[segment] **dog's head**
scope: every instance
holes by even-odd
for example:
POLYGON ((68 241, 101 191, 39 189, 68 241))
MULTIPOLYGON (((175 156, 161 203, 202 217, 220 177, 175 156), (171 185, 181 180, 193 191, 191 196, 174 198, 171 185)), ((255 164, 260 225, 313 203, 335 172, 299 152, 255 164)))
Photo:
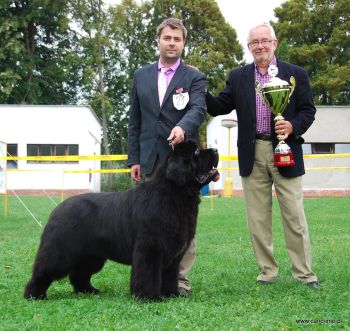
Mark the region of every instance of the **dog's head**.
POLYGON ((166 178, 174 183, 178 186, 195 185, 200 188, 212 181, 215 181, 219 179, 219 174, 216 169, 219 157, 217 150, 212 148, 208 149, 198 149, 195 143, 191 141, 174 146, 173 152, 168 157, 166 165, 166 178))

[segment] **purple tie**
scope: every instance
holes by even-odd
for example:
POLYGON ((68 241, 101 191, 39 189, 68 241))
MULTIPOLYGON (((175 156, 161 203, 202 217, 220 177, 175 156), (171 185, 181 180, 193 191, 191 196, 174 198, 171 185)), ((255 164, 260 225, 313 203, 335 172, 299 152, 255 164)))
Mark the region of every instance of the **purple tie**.
POLYGON ((158 86, 159 100, 160 106, 162 103, 166 92, 167 86, 167 74, 172 70, 170 69, 162 67, 158 77, 158 86))

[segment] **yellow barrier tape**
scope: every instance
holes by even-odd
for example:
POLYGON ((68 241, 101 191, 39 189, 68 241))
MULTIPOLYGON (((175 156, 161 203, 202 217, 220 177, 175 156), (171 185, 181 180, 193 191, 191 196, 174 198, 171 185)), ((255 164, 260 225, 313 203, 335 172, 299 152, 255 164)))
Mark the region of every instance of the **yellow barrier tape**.
MULTIPOLYGON (((24 170, 10 169, 7 171, 14 172, 54 172, 75 173, 130 173, 130 169, 114 169, 86 170, 36 170, 30 169, 24 170)), ((305 168, 305 170, 350 170, 350 167, 311 167, 309 168, 305 168)), ((229 168, 218 168, 216 169, 220 171, 224 171, 231 170, 237 171, 240 169, 237 167, 231 167, 229 168)))
MULTIPOLYGON (((310 154, 304 155, 305 160, 306 159, 331 158, 335 158, 350 157, 350 153, 340 153, 338 154, 310 154)), ((238 160, 238 156, 233 156, 221 155, 220 157, 219 155, 219 160, 222 161, 234 160, 238 160)))
POLYGON ((9 172, 58 172, 63 173, 61 172, 68 173, 125 173, 130 172, 130 169, 101 169, 91 170, 93 169, 85 170, 75 170, 55 169, 20 169, 10 168, 6 170, 9 172))
POLYGON ((8 167, 7 172, 58 172, 62 173, 62 169, 19 169, 13 168, 9 168, 8 167))
MULTIPOLYGON (((80 155, 62 156, 30 156, 26 157, 16 156, 6 156, 8 157, 1 156, 0 159, 11 160, 43 161, 77 161, 94 160, 109 161, 114 160, 118 161, 127 160, 127 155, 122 154, 120 155, 104 155, 84 156, 80 155)), ((75 173, 129 173, 131 169, 111 169, 89 170, 75 170, 53 169, 16 169, 8 168, 7 171, 12 172, 54 172, 75 173)), ((308 159, 323 158, 327 158, 350 157, 350 153, 342 153, 340 154, 320 154, 304 155, 304 158, 308 159)), ((306 170, 350 170, 350 167, 309 167, 311 168, 306 168, 306 170)), ((238 160, 238 156, 231 156, 223 155, 219 157, 219 161, 238 160)), ((221 171, 229 170, 233 170, 238 171, 240 168, 235 167, 231 168, 217 168, 221 171)))
MULTIPOLYGON (((41 161, 78 161, 93 160, 110 161, 114 160, 119 161, 123 161, 127 160, 127 154, 122 154, 118 155, 100 155, 86 156, 80 155, 58 156, 0 156, 0 159, 10 160, 14 160, 41 161)), ((350 153, 341 153, 337 154, 320 154, 304 155, 304 158, 333 158, 346 157, 350 157, 350 153)), ((219 156, 219 161, 238 160, 238 156, 234 155, 232 156, 224 155, 219 156)))
POLYGON ((350 153, 341 153, 337 154, 310 154, 304 155, 304 158, 331 158, 346 157, 350 157, 350 153))
POLYGON ((238 160, 238 156, 231 156, 221 155, 223 156, 219 156, 219 160, 222 161, 234 160, 238 160))
MULTIPOLYGON (((305 170, 350 170, 350 167, 308 167, 310 168, 305 168, 305 170)), ((239 170, 239 168, 235 167, 233 168, 218 168, 216 169, 220 171, 229 170, 239 170)))
POLYGON ((130 171, 130 169, 102 169, 98 170, 64 170, 64 173, 129 173, 130 171))
POLYGON ((305 168, 305 170, 350 170, 350 167, 311 167, 309 168, 305 168))
POLYGON ((39 161, 62 161, 60 162, 69 161, 79 161, 94 160, 109 161, 116 160, 118 161, 127 160, 127 155, 95 155, 91 156, 75 155, 71 155, 67 156, 14 156, 0 157, 0 159, 11 160, 16 160, 39 161))

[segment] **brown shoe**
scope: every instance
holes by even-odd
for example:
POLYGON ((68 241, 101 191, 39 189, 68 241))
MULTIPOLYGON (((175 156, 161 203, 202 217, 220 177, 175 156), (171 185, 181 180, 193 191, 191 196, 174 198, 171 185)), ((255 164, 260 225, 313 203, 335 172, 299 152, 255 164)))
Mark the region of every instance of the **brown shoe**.
POLYGON ((179 294, 179 296, 184 297, 189 297, 190 293, 190 290, 185 289, 187 288, 180 287, 178 288, 179 294))

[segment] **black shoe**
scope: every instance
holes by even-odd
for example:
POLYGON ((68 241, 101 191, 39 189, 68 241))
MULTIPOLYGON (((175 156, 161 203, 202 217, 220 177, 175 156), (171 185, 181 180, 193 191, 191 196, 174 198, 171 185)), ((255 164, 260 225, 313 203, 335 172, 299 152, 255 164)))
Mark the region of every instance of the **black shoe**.
POLYGON ((272 285, 273 283, 269 281, 259 280, 256 282, 260 285, 272 285))
POLYGON ((307 286, 311 288, 316 289, 320 287, 320 285, 318 281, 314 281, 306 283, 307 286))
POLYGON ((180 287, 178 288, 179 296, 182 297, 189 297, 190 293, 190 290, 185 289, 187 288, 180 287))

